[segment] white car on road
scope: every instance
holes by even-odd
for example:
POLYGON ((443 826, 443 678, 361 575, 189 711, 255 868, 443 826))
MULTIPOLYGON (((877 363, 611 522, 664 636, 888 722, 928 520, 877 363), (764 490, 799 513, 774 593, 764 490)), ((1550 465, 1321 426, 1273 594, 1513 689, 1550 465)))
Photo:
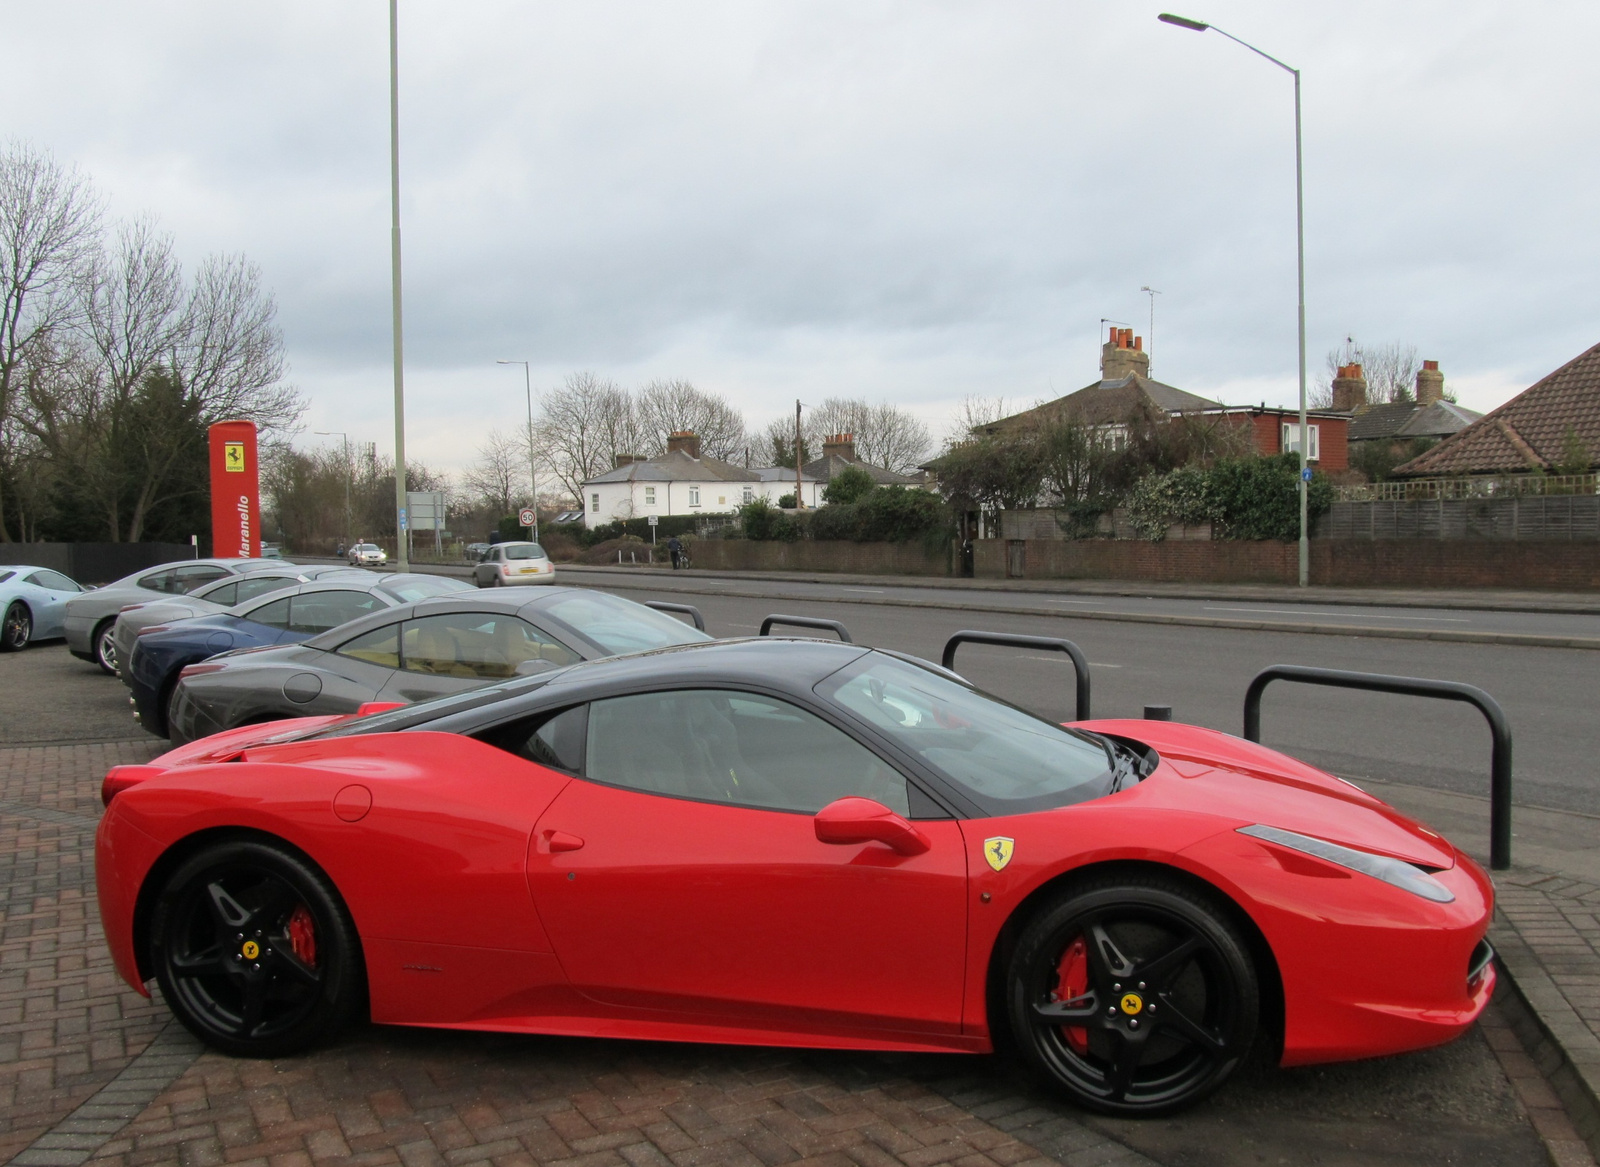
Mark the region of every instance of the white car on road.
POLYGON ((358 543, 351 546, 348 553, 348 561, 351 566, 367 566, 384 565, 387 561, 387 556, 384 550, 375 544, 369 543, 358 543))
POLYGON ((529 584, 548 584, 554 581, 555 569, 540 544, 522 541, 501 543, 490 547, 473 571, 474 582, 481 588, 529 584))

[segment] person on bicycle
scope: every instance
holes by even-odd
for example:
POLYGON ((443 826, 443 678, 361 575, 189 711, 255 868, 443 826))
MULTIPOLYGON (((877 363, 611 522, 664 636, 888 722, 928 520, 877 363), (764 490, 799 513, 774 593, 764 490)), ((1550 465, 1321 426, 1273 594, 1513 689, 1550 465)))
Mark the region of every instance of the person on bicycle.
POLYGON ((667 544, 674 570, 678 570, 683 556, 683 544, 677 536, 672 536, 667 544))

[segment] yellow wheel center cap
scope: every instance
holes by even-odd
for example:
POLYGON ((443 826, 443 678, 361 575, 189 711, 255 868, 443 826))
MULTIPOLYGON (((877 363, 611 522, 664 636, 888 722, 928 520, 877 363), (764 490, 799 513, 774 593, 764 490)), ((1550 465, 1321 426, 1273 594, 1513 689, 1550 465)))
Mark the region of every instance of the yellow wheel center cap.
MULTIPOLYGON (((241 949, 241 953, 245 959, 252 960, 256 959, 260 953, 260 948, 256 941, 250 940, 245 942, 241 949)), ((1127 1007, 1127 997, 1124 1000, 1124 1008, 1127 1007)))
POLYGON ((1127 993, 1120 999, 1120 1009, 1129 1016, 1137 1014, 1142 1010, 1143 1002, 1141 996, 1136 993, 1127 993))

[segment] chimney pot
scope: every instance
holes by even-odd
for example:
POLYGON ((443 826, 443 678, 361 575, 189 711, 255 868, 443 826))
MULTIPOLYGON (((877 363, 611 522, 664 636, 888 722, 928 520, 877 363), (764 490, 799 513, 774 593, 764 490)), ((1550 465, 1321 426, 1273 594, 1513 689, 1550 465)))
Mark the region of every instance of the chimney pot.
POLYGON ((1442 400, 1444 392, 1444 377, 1438 366, 1438 360, 1424 360, 1422 369, 1416 374, 1416 398, 1419 406, 1428 406, 1442 400))
POLYGON ((700 456, 700 439, 693 431, 686 430, 673 432, 668 436, 667 445, 668 453, 681 451, 692 458, 698 460, 700 456))
POLYGON ((1337 374, 1332 383, 1332 408, 1337 411, 1355 413, 1363 411, 1367 404, 1367 386, 1362 367, 1358 362, 1338 367, 1337 374))

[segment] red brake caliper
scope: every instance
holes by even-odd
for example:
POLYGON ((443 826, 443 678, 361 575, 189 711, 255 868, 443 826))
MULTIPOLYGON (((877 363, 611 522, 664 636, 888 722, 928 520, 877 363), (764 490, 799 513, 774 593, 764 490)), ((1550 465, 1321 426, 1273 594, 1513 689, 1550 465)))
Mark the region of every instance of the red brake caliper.
POLYGON ((292 949, 297 957, 306 965, 312 967, 316 967, 316 941, 314 919, 304 905, 298 905, 288 920, 287 929, 292 949))
MULTIPOLYGON (((1079 936, 1066 949, 1058 966, 1058 985, 1056 991, 1057 999, 1064 1002, 1073 1000, 1081 996, 1088 986, 1086 947, 1083 937, 1079 936)), ((1063 1026, 1060 1031, 1070 1047, 1080 1055, 1088 1051, 1088 1030, 1082 1026, 1063 1026)))

